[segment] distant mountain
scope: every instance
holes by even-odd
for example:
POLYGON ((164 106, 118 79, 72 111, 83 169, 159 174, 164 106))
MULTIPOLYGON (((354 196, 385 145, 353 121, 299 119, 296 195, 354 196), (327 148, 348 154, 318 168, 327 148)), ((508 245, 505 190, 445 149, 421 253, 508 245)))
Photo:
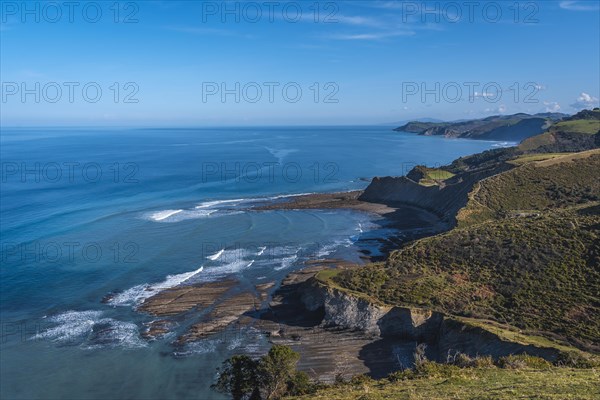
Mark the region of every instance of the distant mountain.
POLYGON ((385 123, 381 125, 400 126, 405 125, 411 122, 415 122, 434 123, 440 123, 445 122, 442 120, 433 118, 429 118, 425 117, 426 118, 416 118, 418 119, 400 121, 385 123))
POLYGON ((412 121, 393 130, 398 131, 409 132, 427 136, 441 136, 453 138, 463 138, 489 140, 520 141, 529 137, 537 135, 544 132, 554 123, 568 117, 568 114, 556 113, 543 113, 532 115, 522 113, 511 115, 500 115, 479 119, 462 121, 446 122, 434 122, 412 121))

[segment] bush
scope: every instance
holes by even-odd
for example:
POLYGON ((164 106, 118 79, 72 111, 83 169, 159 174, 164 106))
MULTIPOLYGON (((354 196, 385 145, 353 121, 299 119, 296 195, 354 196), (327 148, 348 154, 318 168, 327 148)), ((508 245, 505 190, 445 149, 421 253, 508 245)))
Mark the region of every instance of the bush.
POLYGON ((301 371, 297 371, 293 376, 287 383, 287 391, 286 395, 297 396, 311 394, 315 393, 318 389, 318 385, 314 384, 306 373, 301 371))
POLYGON ((288 395, 296 396, 314 393, 320 387, 311 382, 307 374, 296 370, 296 365, 300 358, 299 354, 287 346, 279 345, 274 345, 269 352, 258 360, 254 360, 245 355, 235 355, 224 362, 222 367, 219 371, 217 382, 211 387, 217 391, 231 395, 234 400, 248 399, 253 400, 267 400, 278 399, 288 395))
POLYGON ((596 368, 600 367, 600 361, 589 358, 580 353, 572 352, 560 353, 555 363, 557 366, 561 366, 573 368, 580 368, 585 369, 592 368, 596 368))
POLYGON ((351 378, 350 383, 355 386, 359 386, 370 385, 374 383, 375 381, 370 377, 366 375, 362 374, 363 375, 356 375, 351 378))
POLYGON ((495 367, 494 361, 491 356, 479 356, 471 357, 465 353, 457 352, 452 355, 448 353, 447 362, 449 364, 455 365, 461 368, 486 368, 495 367))
POLYGON ((478 368, 495 368, 494 359, 490 356, 478 356, 474 359, 474 363, 473 367, 478 368))
POLYGON ((511 355, 502 357, 498 360, 498 364, 501 368, 512 369, 522 369, 526 368, 537 369, 548 369, 552 367, 551 363, 542 358, 525 354, 519 355, 511 355))
POLYGON ((396 382, 403 381, 408 379, 412 379, 416 376, 415 375, 414 371, 410 369, 405 369, 407 370, 397 371, 393 372, 388 375, 387 379, 391 382, 396 382))
POLYGON ((260 398, 258 385, 257 366, 257 362, 246 355, 236 355, 225 361, 222 367, 219 371, 218 381, 211 387, 220 392, 230 394, 234 400, 240 400, 251 395, 255 398, 260 398))
POLYGON ((288 386, 288 382, 293 381, 296 376, 296 365, 300 358, 300 354, 294 351, 289 347, 281 345, 274 345, 265 356, 262 357, 258 364, 258 376, 260 380, 261 388, 266 394, 266 399, 276 399, 282 397, 286 392, 288 386))

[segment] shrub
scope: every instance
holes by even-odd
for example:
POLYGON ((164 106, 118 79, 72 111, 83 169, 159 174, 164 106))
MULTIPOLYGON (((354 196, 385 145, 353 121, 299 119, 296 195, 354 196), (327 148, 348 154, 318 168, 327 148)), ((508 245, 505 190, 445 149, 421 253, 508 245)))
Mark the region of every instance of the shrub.
POLYGON ((432 361, 426 361, 421 364, 419 368, 416 372, 418 376, 427 377, 440 377, 447 378, 452 376, 456 374, 460 369, 460 368, 454 365, 448 364, 442 364, 432 361))
POLYGON ((478 356, 474 359, 474 363, 473 367, 478 368, 494 368, 495 366, 494 361, 492 357, 488 355, 489 356, 478 356))
POLYGON ((311 394, 315 393, 318 388, 318 385, 314 384, 306 373, 301 371, 297 371, 293 376, 287 383, 287 395, 296 396, 311 394))
POLYGON ((403 381, 408 379, 412 379, 416 376, 415 375, 414 371, 410 369, 405 369, 407 370, 397 371, 393 372, 388 375, 387 379, 391 382, 396 382, 403 381))
POLYGON ((360 375, 356 375, 351 378, 350 383, 355 386, 359 386, 370 385, 374 383, 373 379, 367 375, 362 374, 360 375))
POLYGON ((288 382, 294 380, 296 373, 296 365, 300 358, 300 354, 294 351, 289 347, 281 345, 274 345, 265 356, 262 357, 258 364, 258 375, 260 379, 261 387, 266 392, 266 399, 275 399, 284 395, 288 386, 288 382))
POLYGON ((220 392, 228 394, 235 400, 247 399, 252 400, 266 400, 279 399, 287 395, 299 396, 313 393, 319 389, 319 385, 313 384, 306 373, 295 370, 300 357, 299 353, 286 346, 280 345, 274 345, 269 352, 258 360, 254 360, 245 355, 236 355, 225 361, 219 371, 217 382, 211 387, 220 392))
POLYGON ((571 352, 560 353, 556 361, 556 365, 561 366, 573 368, 580 368, 584 369, 591 368, 596 368, 600 367, 600 361, 592 359, 588 356, 586 356, 580 353, 571 352))
POLYGON ((511 355, 502 357, 498 360, 498 364, 501 368, 512 369, 522 369, 526 368, 539 369, 548 369, 552 366, 549 362, 542 358, 525 354, 519 355, 511 355))
POLYGON ((447 361, 448 365, 449 364, 455 365, 461 368, 486 368, 495 367, 494 361, 491 356, 479 356, 472 357, 464 353, 457 352, 454 354, 448 354, 447 361))
POLYGON ((230 394, 234 400, 240 400, 252 394, 253 398, 258 394, 258 390, 257 362, 246 355, 236 355, 225 361, 222 367, 219 371, 218 381, 211 387, 220 392, 230 394))

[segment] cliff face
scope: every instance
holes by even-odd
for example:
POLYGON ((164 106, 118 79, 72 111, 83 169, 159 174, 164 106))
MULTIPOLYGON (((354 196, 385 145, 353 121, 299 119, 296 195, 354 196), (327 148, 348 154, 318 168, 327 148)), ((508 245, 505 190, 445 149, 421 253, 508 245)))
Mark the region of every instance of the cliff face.
POLYGON ((314 280, 310 280, 300 290, 300 298, 302 303, 307 310, 312 311, 323 308, 325 314, 321 325, 361 331, 367 334, 385 337, 395 337, 413 340, 430 340, 436 337, 443 319, 441 314, 426 310, 398 307, 391 307, 375 304, 364 298, 351 295, 341 290, 324 285, 314 280))
POLYGON ((436 349, 435 357, 440 361, 445 361, 448 354, 458 351, 472 356, 483 355, 490 355, 494 357, 525 353, 542 357, 554 361, 559 353, 558 349, 544 348, 507 341, 495 334, 482 328, 474 327, 446 317, 441 313, 423 309, 404 307, 390 307, 372 303, 366 299, 326 285, 312 279, 299 287, 299 295, 302 303, 310 312, 321 308, 325 311, 321 326, 334 327, 362 332, 367 335, 397 340, 399 344, 410 342, 427 343, 432 349, 436 349))
POLYGON ((444 221, 454 225, 456 213, 467 204, 469 192, 473 189, 474 184, 478 181, 497 172, 496 170, 492 169, 471 173, 466 173, 442 186, 423 186, 406 177, 375 177, 358 200, 386 204, 406 204, 421 207, 435 213, 444 221))

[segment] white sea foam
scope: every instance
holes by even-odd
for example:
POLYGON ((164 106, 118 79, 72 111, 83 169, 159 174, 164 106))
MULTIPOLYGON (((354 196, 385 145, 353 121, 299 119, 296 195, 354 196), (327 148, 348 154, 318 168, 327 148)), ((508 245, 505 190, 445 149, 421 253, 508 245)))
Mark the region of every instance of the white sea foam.
POLYGON ((299 255, 295 254, 290 256, 281 258, 280 261, 280 265, 276 267, 273 268, 278 271, 281 270, 288 268, 298 259, 298 256, 299 255))
POLYGON ((142 303, 146 299, 160 292, 180 285, 186 283, 199 281, 208 282, 238 272, 249 267, 254 263, 254 259, 247 257, 250 253, 245 249, 238 248, 229 250, 223 249, 216 253, 207 257, 210 261, 206 264, 195 270, 175 275, 168 275, 162 282, 151 284, 146 283, 134 286, 120 293, 116 294, 108 300, 108 304, 115 306, 136 306, 142 303))
POLYGON ((224 204, 233 205, 237 205, 244 202, 248 201, 250 199, 230 199, 226 200, 216 200, 203 202, 199 204, 194 208, 197 209, 201 209, 214 208, 215 206, 226 205, 224 204))
POLYGON ((239 199, 213 200, 200 203, 191 209, 169 209, 151 212, 144 214, 144 218, 154 222, 167 223, 174 223, 191 219, 197 219, 227 215, 239 214, 243 212, 240 207, 246 205, 250 205, 256 203, 276 200, 286 198, 308 195, 312 193, 302 193, 300 194, 288 194, 265 197, 239 199))
POLYGON ((116 306, 134 306, 139 304, 148 298, 162 291, 179 285, 187 281, 198 274, 203 271, 204 267, 203 266, 193 271, 183 273, 175 275, 168 275, 164 281, 154 284, 142 284, 133 287, 113 296, 108 302, 110 304, 116 306))
POLYGON ((248 258, 249 253, 246 249, 236 248, 237 249, 224 250, 217 262, 219 263, 215 265, 207 265, 205 270, 206 280, 213 280, 227 275, 236 273, 250 266, 249 263, 252 260, 248 258))
POLYGON ((512 147, 517 145, 519 143, 515 142, 499 142, 493 144, 492 147, 501 148, 512 147))
POLYGON ((170 217, 183 211, 182 209, 177 209, 179 210, 166 210, 155 212, 150 215, 150 218, 155 221, 161 221, 166 219, 170 217))
POLYGON ((217 260, 224 253, 225 249, 221 249, 221 250, 214 254, 209 256, 207 256, 207 258, 213 261, 217 260))
POLYGON ((318 250, 316 254, 316 258, 322 258, 330 255, 342 247, 349 247, 354 244, 352 238, 343 238, 345 239, 338 240, 332 243, 325 244, 318 250))
POLYGON ((216 351, 217 347, 222 341, 218 339, 206 339, 186 344, 184 351, 174 352, 175 356, 188 356, 193 355, 214 353, 216 351))
POLYGON ((145 347, 146 343, 139 337, 139 331, 137 325, 133 323, 120 321, 110 318, 103 318, 103 311, 67 311, 65 312, 48 318, 48 322, 56 325, 33 336, 33 340, 47 339, 62 344, 80 345, 85 348, 97 348, 106 346, 132 348, 145 347))

